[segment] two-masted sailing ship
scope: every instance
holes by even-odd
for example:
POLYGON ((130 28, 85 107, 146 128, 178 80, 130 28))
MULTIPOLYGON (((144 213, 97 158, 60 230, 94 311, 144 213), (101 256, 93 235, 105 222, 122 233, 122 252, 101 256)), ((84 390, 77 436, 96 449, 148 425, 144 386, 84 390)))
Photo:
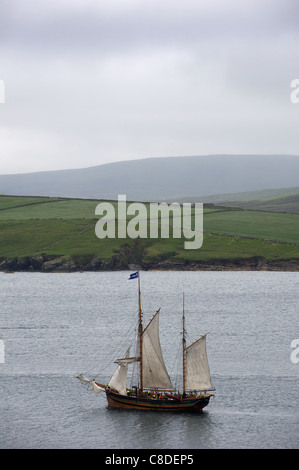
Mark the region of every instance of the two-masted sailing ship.
POLYGON ((83 373, 76 377, 83 383, 90 383, 94 393, 105 392, 109 408, 122 408, 134 410, 145 410, 183 412, 187 411, 200 412, 208 405, 212 394, 207 392, 215 390, 212 384, 206 350, 206 333, 187 347, 186 345, 184 299, 183 295, 182 358, 183 381, 181 393, 175 390, 173 386, 164 362, 159 336, 159 319, 160 309, 156 311, 149 323, 143 329, 140 287, 140 272, 131 274, 130 279, 138 278, 138 297, 139 301, 138 322, 138 341, 137 352, 136 356, 130 356, 130 348, 122 358, 116 359, 118 366, 110 381, 106 385, 94 380, 89 380, 83 373), (129 364, 138 363, 139 369, 139 382, 131 388, 127 388, 127 376, 129 364))

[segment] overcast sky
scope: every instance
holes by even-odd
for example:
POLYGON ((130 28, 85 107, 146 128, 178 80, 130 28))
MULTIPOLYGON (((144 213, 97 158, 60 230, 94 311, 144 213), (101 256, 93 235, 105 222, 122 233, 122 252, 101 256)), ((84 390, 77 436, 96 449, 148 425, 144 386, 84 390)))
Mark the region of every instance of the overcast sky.
POLYGON ((299 105, 290 101, 290 82, 299 76, 299 0, 9 0, 1 0, 0 15, 0 78, 5 87, 5 103, 0 104, 0 174, 84 167, 116 161, 150 157, 218 154, 285 153, 299 155, 299 105))

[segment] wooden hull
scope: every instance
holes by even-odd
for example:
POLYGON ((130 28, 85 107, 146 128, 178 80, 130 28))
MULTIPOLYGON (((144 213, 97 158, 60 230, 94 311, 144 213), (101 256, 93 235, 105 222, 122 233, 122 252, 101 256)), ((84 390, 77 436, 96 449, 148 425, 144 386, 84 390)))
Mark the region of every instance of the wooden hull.
POLYGON ((202 397, 190 398, 186 398, 181 400, 165 398, 155 399, 148 397, 125 396, 111 390, 106 389, 106 394, 108 405, 108 407, 147 411, 160 411, 183 412, 201 412, 203 408, 207 406, 212 395, 203 395, 202 397))

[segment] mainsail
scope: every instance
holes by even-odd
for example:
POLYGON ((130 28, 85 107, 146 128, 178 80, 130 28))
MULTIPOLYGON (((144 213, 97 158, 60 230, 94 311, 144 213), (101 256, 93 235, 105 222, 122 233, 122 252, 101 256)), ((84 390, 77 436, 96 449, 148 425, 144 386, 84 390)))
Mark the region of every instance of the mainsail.
POLYGON ((154 316, 143 332, 142 337, 143 377, 143 387, 147 388, 172 389, 173 387, 165 365, 161 348, 159 336, 159 309, 154 316))
MULTIPOLYGON (((143 388, 168 389, 172 389, 173 387, 165 365, 161 348, 159 336, 159 309, 155 314, 152 319, 142 333, 142 354, 143 360, 142 364, 143 382, 143 388)), ((119 365, 109 382, 108 386, 122 394, 126 394, 128 365, 135 362, 140 361, 140 357, 129 357, 129 348, 124 357, 115 361, 119 365)))
POLYGON ((186 390, 213 390, 214 388, 211 382, 210 372, 206 350, 206 333, 196 341, 186 348, 186 390))

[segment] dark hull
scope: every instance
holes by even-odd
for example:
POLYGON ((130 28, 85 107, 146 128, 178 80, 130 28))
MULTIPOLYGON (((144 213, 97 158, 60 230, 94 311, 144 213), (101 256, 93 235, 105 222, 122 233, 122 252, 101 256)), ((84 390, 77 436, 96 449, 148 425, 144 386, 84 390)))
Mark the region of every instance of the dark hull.
POLYGON ((186 398, 181 400, 165 398, 159 399, 155 399, 147 397, 126 396, 106 389, 106 394, 108 405, 108 407, 148 411, 160 411, 183 412, 201 412, 203 408, 207 406, 212 395, 205 395, 201 397, 191 398, 186 398))

